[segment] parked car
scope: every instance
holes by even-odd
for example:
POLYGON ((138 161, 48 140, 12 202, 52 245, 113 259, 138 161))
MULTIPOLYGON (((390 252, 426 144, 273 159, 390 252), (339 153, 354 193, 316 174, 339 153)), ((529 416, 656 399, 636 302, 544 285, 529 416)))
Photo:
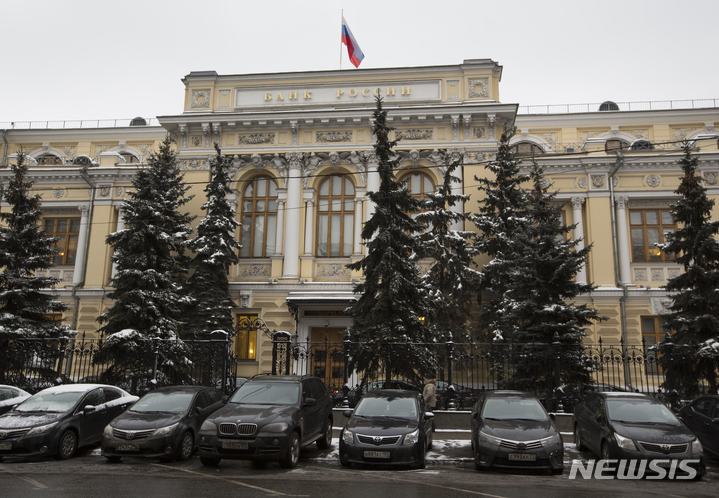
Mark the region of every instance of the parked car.
POLYGON ((350 407, 355 407, 360 400, 365 394, 381 390, 400 390, 413 391, 419 395, 423 390, 419 387, 406 381, 398 380, 390 380, 388 381, 375 381, 369 382, 361 386, 359 385, 349 391, 347 396, 350 407))
POLYGON ((478 470, 492 467, 515 468, 537 468, 548 469, 556 473, 563 472, 563 443, 559 432, 552 419, 538 399, 533 395, 517 391, 487 391, 476 403, 471 413, 472 447, 475 466, 478 470))
POLYGON ((0 415, 1 415, 9 411, 23 401, 31 396, 29 393, 17 387, 5 385, 0 385, 0 415))
POLYGON ((339 450, 340 462, 344 467, 353 464, 408 465, 424 468, 426 451, 432 447, 432 423, 433 413, 425 411, 424 400, 413 390, 378 390, 367 393, 359 402, 354 411, 347 410, 346 414, 349 418, 341 433, 339 450))
POLYGON ((577 448, 581 450, 587 449, 597 456, 604 459, 619 458, 642 459, 700 459, 700 465, 696 470, 702 475, 704 471, 703 449, 699 440, 665 405, 649 396, 637 393, 596 392, 587 394, 575 408, 575 420, 574 435, 577 448))
POLYGON ((554 390, 554 399, 542 399, 544 407, 553 410, 558 410, 561 401, 561 409, 565 412, 573 412, 576 404, 580 402, 586 393, 597 392, 630 392, 631 389, 611 384, 601 383, 589 383, 587 384, 565 384, 561 385, 554 390))
POLYGON ((297 465, 301 448, 316 442, 319 448, 330 448, 332 438, 332 400, 326 387, 319 378, 304 376, 275 376, 259 375, 249 380, 231 396, 227 404, 207 418, 201 427, 199 449, 201 461, 205 466, 217 466, 222 459, 249 459, 259 462, 270 459, 278 459, 281 466, 291 468, 297 465))
POLYGON ((177 386, 160 388, 145 395, 136 404, 113 420, 104 430, 102 442, 102 453, 110 462, 119 462, 123 456, 165 457, 185 460, 191 457, 196 448, 197 437, 202 424, 208 416, 223 405, 223 393, 219 389, 197 386, 177 386))
POLYGON ((28 398, 9 412, 0 417, 0 458, 7 456, 53 455, 59 459, 67 459, 75 455, 79 447, 93 445, 99 443, 105 426, 114 418, 139 399, 114 386, 95 384, 71 384, 48 388, 28 398))
POLYGON ((719 396, 714 395, 710 396, 702 396, 693 401, 679 411, 679 417, 684 423, 698 438, 705 451, 719 458, 719 396))

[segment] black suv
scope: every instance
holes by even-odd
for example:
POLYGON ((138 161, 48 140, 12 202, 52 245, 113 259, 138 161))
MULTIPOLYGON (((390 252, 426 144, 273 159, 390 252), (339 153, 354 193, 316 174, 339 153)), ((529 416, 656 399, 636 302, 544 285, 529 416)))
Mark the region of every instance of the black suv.
POLYGON ((260 460, 279 459, 280 465, 286 468, 292 468, 297 464, 301 447, 316 442, 319 448, 325 449, 331 447, 332 429, 332 401, 328 390, 319 378, 300 376, 277 376, 259 375, 249 380, 234 393, 226 405, 207 418, 201 427, 199 448, 202 465, 217 466, 222 458, 260 460))

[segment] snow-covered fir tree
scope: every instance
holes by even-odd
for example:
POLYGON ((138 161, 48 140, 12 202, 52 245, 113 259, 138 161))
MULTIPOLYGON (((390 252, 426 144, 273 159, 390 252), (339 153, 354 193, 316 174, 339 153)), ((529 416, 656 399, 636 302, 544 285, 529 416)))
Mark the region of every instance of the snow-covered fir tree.
POLYGON ((711 221, 714 201, 708 198, 697 168, 698 160, 692 153, 692 144, 686 142, 683 146, 684 156, 680 162, 683 172, 683 177, 676 192, 680 197, 671 207, 672 215, 679 228, 667 235, 667 242, 662 248, 666 253, 674 256, 677 263, 683 266, 685 272, 667 281, 666 289, 672 293, 671 313, 667 316, 666 327, 670 335, 660 344, 658 360, 665 370, 666 376, 665 387, 690 396, 698 393, 700 383, 707 382, 711 392, 716 392, 719 363, 719 243, 716 238, 719 233, 719 221, 711 221))
POLYGON ((405 185, 396 179, 395 172, 400 158, 393 150, 397 142, 389 140, 390 129, 387 124, 387 114, 382 107, 382 99, 377 96, 373 128, 376 139, 374 146, 380 180, 379 191, 368 192, 369 199, 375 204, 374 213, 363 227, 362 236, 368 248, 368 256, 348 266, 354 270, 362 270, 365 280, 353 289, 359 298, 349 309, 354 322, 350 328, 352 344, 350 367, 368 376, 384 372, 386 380, 395 374, 412 379, 421 379, 433 373, 436 365, 434 348, 426 344, 433 340, 430 330, 422 322, 428 313, 427 299, 421 276, 416 265, 417 253, 417 234, 421 226, 411 215, 419 206, 418 201, 410 195, 405 185))
POLYGON ((575 226, 567 226, 563 220, 560 206, 554 202, 557 193, 550 193, 542 168, 534 160, 530 172, 531 189, 527 196, 528 230, 517 235, 520 253, 513 264, 515 271, 499 305, 504 311, 504 319, 512 322, 515 328, 512 338, 522 359, 515 357, 516 365, 512 380, 513 388, 530 389, 540 386, 555 387, 556 382, 570 384, 589 381, 590 366, 583 352, 582 341, 587 327, 601 318, 597 310, 585 304, 576 304, 575 300, 580 294, 592 291, 592 284, 576 283, 576 276, 586 261, 590 246, 577 250, 579 239, 569 236, 575 226))
POLYGON ((489 162, 486 167, 490 174, 486 177, 475 177, 480 195, 478 212, 470 217, 478 229, 475 245, 476 252, 490 258, 480 273, 481 310, 479 335, 491 341, 506 342, 511 341, 514 333, 517 329, 514 323, 506 317, 506 301, 505 294, 512 282, 517 280, 519 273, 516 263, 521 256, 521 237, 528 237, 529 221, 527 210, 527 194, 522 188, 522 184, 530 178, 520 170, 520 161, 516 159, 510 143, 515 130, 506 128, 501 135, 495 160, 489 162))
POLYGON ((228 272, 231 265, 237 263, 239 243, 235 237, 236 230, 239 225, 234 216, 234 211, 226 196, 231 193, 229 170, 233 159, 223 156, 220 147, 215 143, 216 155, 210 161, 210 179, 205 189, 208 201, 201 207, 207 213, 197 228, 197 236, 188 245, 195 253, 190 265, 190 276, 188 282, 188 288, 193 299, 188 315, 187 332, 182 336, 203 339, 213 338, 209 335, 214 331, 221 330, 231 335, 233 331, 232 311, 233 305, 229 292, 228 272))
POLYGON ((439 341, 463 341, 468 338, 467 319, 467 310, 468 300, 474 295, 479 273, 472 267, 473 257, 476 252, 472 241, 473 233, 462 229, 458 230, 453 227, 464 224, 465 216, 461 210, 454 210, 455 206, 463 206, 469 197, 454 190, 460 179, 454 175, 455 170, 462 165, 462 154, 449 154, 445 151, 439 151, 441 161, 446 167, 442 183, 436 191, 428 194, 428 199, 422 203, 422 209, 415 219, 429 230, 420 235, 420 253, 422 257, 431 257, 433 262, 423 280, 428 293, 430 308, 427 324, 434 338, 439 341))
POLYGON ((9 205, 9 212, 0 213, 1 224, 0 232, 0 378, 4 378, 4 374, 13 363, 24 359, 23 352, 33 348, 20 347, 11 340, 26 338, 54 338, 71 336, 68 328, 52 318, 51 314, 64 311, 66 307, 47 291, 55 286, 57 279, 43 275, 43 271, 53 266, 53 260, 56 254, 55 238, 49 236, 39 225, 41 196, 31 194, 32 182, 28 180, 24 154, 20 151, 15 165, 11 166, 12 174, 2 199, 9 205))
POLYGON ((151 154, 146 168, 140 169, 132 180, 132 190, 122 207, 125 229, 109 234, 107 240, 114 250, 113 260, 117 270, 112 280, 113 291, 108 294, 114 304, 97 319, 104 325, 99 329, 107 335, 102 348, 94 360, 99 363, 110 362, 109 377, 116 376, 147 377, 154 365, 155 351, 159 351, 159 370, 168 374, 180 374, 190 366, 186 347, 178 335, 182 320, 181 313, 189 301, 182 281, 187 270, 186 248, 191 231, 190 225, 191 217, 180 210, 190 199, 179 168, 169 136, 160 145, 159 152, 151 154))

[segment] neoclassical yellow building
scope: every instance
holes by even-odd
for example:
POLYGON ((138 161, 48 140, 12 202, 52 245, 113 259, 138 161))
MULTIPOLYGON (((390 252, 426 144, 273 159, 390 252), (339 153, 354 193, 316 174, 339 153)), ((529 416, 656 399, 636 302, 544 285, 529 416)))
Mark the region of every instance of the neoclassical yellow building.
MULTIPOLYGON (((694 140, 701 171, 712 198, 719 198, 719 151, 717 147, 719 112, 716 100, 706 101, 524 107, 499 101, 502 67, 490 59, 472 59, 458 65, 262 74, 220 75, 212 71, 193 72, 184 77, 185 95, 182 113, 150 120, 139 119, 104 122, 0 123, 0 181, 7 182, 10 165, 21 147, 28 155, 36 191, 42 195, 45 228, 59 238, 57 263, 49 272, 61 280, 57 293, 69 307, 63 319, 80 332, 95 333, 97 316, 110 304, 107 294, 113 269, 106 235, 122 227, 121 208, 133 175, 168 132, 173 136, 193 199, 187 208, 200 216, 214 141, 220 144, 224 153, 234 155, 233 188, 243 247, 239 264, 231 268, 230 281, 238 317, 260 317, 272 329, 291 331, 301 340, 340 342, 350 319, 343 311, 361 274, 348 271, 346 264, 362 256, 361 226, 373 210, 365 194, 378 186, 370 121, 376 92, 383 96, 399 141, 401 172, 413 194, 420 196, 437 186, 443 172, 436 149, 464 154, 461 189, 472 197, 463 208, 468 212, 477 209, 476 177, 486 176, 485 163, 494 155, 501 129, 514 124, 518 131, 513 141, 519 153, 533 155, 543 164, 557 191, 567 223, 577 223, 576 234, 593 247, 587 265, 577 279, 594 282, 598 289, 582 298, 597 307, 608 319, 592 326, 590 341, 652 343, 661 337, 661 318, 668 300, 663 283, 682 270, 653 247, 674 224, 667 210, 680 179, 678 140, 694 140)), ((235 349, 242 362, 240 374, 247 375, 270 370, 271 348, 263 331, 238 330, 235 349)))

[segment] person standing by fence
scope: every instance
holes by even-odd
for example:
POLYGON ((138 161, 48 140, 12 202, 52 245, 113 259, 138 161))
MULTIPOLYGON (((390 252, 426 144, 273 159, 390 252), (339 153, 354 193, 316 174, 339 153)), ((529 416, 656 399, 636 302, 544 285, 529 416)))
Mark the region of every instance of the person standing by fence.
POLYGON ((436 379, 430 378, 424 386, 423 391, 423 397, 427 411, 431 411, 436 408, 437 400, 437 394, 436 379))

